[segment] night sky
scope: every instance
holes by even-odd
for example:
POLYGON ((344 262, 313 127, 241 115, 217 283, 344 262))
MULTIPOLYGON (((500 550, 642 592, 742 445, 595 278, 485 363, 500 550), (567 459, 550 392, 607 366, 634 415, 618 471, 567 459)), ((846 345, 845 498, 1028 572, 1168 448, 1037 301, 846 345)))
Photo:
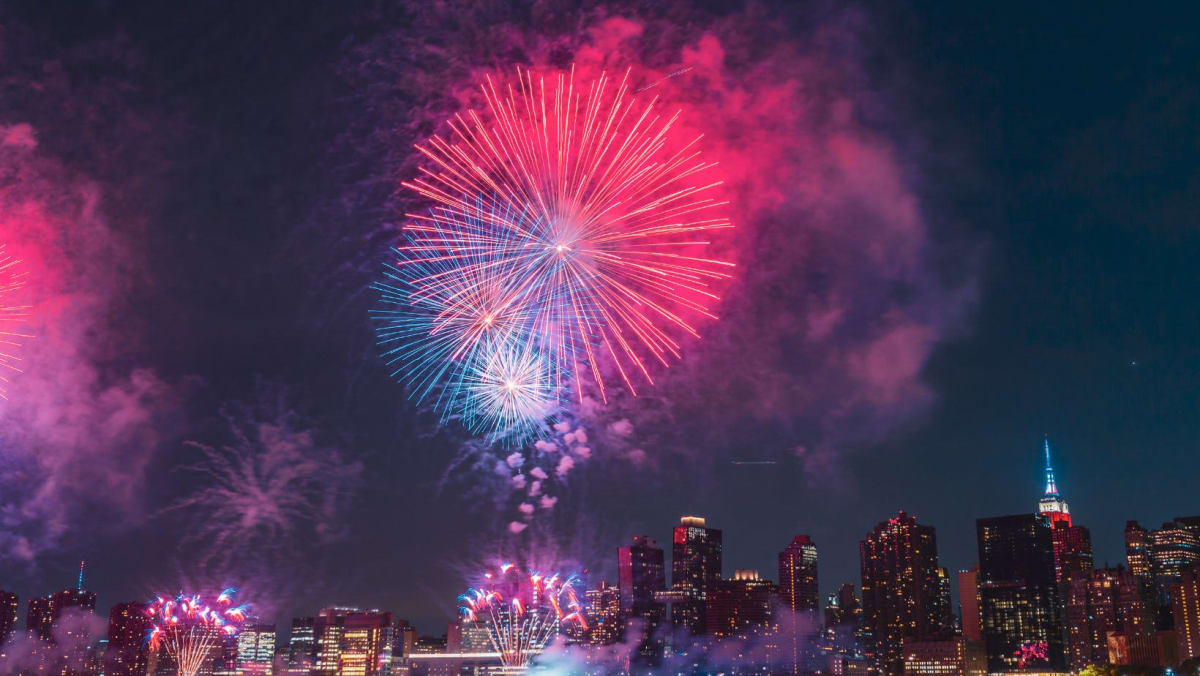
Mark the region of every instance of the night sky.
POLYGON ((818 543, 822 593, 859 579, 857 541, 900 508, 937 528, 941 564, 955 571, 975 563, 974 518, 1033 511, 1042 487, 1041 441, 1049 435, 1060 488, 1078 522, 1091 529, 1098 564, 1124 562, 1121 533, 1127 518, 1149 525, 1200 511, 1200 312, 1200 223, 1200 11, 1083 3, 1009 5, 776 3, 485 3, 483 8, 425 7, 432 3, 12 2, 0 6, 0 238, 30 266, 31 333, 10 402, 0 402, 0 586, 27 598, 70 586, 81 558, 101 607, 183 585, 236 584, 279 621, 335 603, 382 607, 440 634, 475 566, 495 555, 525 556, 615 579, 615 547, 643 532, 666 544, 680 514, 700 514, 725 533, 725 572, 753 567, 774 579, 776 554, 799 532, 818 543), (419 166, 412 148, 463 106, 482 74, 572 65, 630 72, 644 84, 688 68, 655 87, 722 164, 738 230, 719 244, 739 265, 713 323, 653 389, 580 416, 594 453, 557 485, 559 502, 518 535, 507 532, 516 502, 485 451, 408 400, 379 357, 368 312, 377 299, 370 289, 417 200, 399 188, 419 166), (287 490, 221 480, 212 461, 245 457, 287 490))

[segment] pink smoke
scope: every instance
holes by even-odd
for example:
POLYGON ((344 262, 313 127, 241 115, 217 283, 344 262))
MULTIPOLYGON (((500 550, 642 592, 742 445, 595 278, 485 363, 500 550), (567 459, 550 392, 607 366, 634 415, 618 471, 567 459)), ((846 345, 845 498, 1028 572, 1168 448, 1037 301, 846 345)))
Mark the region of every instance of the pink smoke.
POLYGON ((121 298, 137 264, 123 240, 106 224, 104 194, 101 186, 76 177, 39 151, 35 126, 19 124, 0 128, 0 174, 7 178, 0 189, 0 237, 23 260, 31 273, 27 290, 32 307, 28 331, 35 336, 22 350, 24 373, 13 379, 10 401, 0 403, 0 457, 6 470, 0 477, 0 559, 9 557, 31 563, 37 554, 54 546, 100 504, 108 514, 104 524, 130 526, 140 521, 142 485, 151 459, 178 403, 175 389, 128 355, 131 341, 112 320, 122 312, 121 298))

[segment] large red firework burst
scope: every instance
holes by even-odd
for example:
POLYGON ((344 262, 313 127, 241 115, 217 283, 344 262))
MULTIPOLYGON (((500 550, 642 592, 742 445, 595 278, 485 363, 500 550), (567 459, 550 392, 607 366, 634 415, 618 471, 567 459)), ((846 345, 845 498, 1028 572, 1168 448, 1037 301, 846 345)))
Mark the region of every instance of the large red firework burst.
POLYGON ((416 297, 444 299, 438 315, 441 322, 463 327, 461 353, 469 353, 491 333, 506 331, 503 341, 530 342, 553 366, 555 383, 574 377, 581 398, 580 376, 588 372, 605 399, 605 373, 611 368, 634 394, 634 374, 652 383, 652 363, 667 364, 680 357, 682 335, 698 336, 695 321, 716 316, 711 309, 719 298, 712 285, 730 276, 732 263, 707 256, 712 231, 733 227, 713 191, 720 183, 698 151, 700 137, 676 144, 673 129, 679 114, 662 116, 656 96, 640 102, 631 91, 628 72, 617 82, 604 75, 583 84, 572 71, 545 77, 519 70, 515 83, 499 85, 489 77, 481 87, 487 109, 453 117, 449 139, 436 136, 419 149, 431 163, 416 180, 403 184, 436 204, 427 214, 413 214, 398 270, 411 269, 408 281, 416 297), (518 326, 495 321, 498 316, 518 320, 518 326))

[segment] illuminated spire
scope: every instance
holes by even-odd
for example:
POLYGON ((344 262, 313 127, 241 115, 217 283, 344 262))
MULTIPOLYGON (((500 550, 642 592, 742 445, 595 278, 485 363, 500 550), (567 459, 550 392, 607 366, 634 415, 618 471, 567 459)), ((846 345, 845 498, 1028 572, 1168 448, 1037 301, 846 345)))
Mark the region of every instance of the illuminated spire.
POLYGON ((77 590, 82 591, 83 589, 83 583, 84 567, 85 561, 81 560, 77 585, 77 590))
POLYGON ((1058 497, 1058 493, 1050 458, 1050 449, 1047 435, 1044 439, 1044 441, 1046 484, 1045 495, 1049 497, 1058 497))

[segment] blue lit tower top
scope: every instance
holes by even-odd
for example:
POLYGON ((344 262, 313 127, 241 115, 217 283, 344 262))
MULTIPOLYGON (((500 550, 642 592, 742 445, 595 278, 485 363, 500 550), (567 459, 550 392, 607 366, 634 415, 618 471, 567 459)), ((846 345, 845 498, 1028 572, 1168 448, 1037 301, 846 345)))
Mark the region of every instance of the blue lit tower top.
POLYGON ((1070 525, 1071 519, 1068 505, 1059 495, 1050 458, 1050 448, 1047 436, 1044 440, 1045 470, 1046 487, 1044 495, 1039 502, 1038 511, 1041 515, 1049 517, 1052 522, 1065 521, 1070 525))
POLYGON ((1058 493, 1050 457, 1050 450, 1047 435, 1044 439, 1045 466, 1046 484, 1045 495, 1057 497, 1058 493))

